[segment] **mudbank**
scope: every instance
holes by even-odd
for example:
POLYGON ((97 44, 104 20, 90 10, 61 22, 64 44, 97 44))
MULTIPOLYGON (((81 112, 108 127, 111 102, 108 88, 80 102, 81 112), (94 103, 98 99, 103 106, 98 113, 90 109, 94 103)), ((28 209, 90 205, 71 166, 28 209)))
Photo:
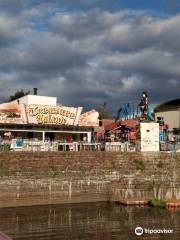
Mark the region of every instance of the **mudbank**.
POLYGON ((0 207, 35 205, 67 203, 106 201, 116 201, 120 199, 151 199, 153 196, 165 199, 180 199, 180 154, 173 155, 168 153, 137 153, 131 152, 127 153, 111 152, 90 152, 87 151, 83 152, 0 152, 0 207))

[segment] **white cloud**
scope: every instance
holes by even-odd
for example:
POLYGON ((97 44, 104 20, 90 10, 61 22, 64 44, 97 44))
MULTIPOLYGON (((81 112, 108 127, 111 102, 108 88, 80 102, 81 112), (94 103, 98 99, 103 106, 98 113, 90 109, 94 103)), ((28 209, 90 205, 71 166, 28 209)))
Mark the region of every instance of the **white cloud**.
POLYGON ((139 89, 142 83, 142 79, 141 81, 140 77, 134 76, 134 75, 126 78, 124 78, 120 81, 122 81, 123 86, 121 91, 124 92, 132 92, 130 91, 139 89))
MULTIPOLYGON (((155 101, 160 100, 162 96, 158 92, 160 88, 161 94, 172 98, 179 95, 180 80, 180 15, 165 17, 154 16, 144 11, 134 11, 130 10, 113 12, 97 9, 87 11, 69 12, 58 10, 58 5, 45 2, 35 8, 32 6, 21 10, 14 15, 9 15, 6 13, 0 13, 0 80, 3 87, 6 79, 9 84, 16 89, 17 87, 24 88, 31 88, 37 86, 43 94, 54 95, 60 96, 61 101, 70 104, 79 104, 89 106, 90 99, 98 104, 102 101, 106 100, 113 104, 116 102, 126 101, 130 98, 137 99, 141 91, 145 89, 154 97, 155 101), (161 86, 163 81, 163 89, 161 86)), ((2 95, 7 95, 6 91, 1 90, 2 95)))

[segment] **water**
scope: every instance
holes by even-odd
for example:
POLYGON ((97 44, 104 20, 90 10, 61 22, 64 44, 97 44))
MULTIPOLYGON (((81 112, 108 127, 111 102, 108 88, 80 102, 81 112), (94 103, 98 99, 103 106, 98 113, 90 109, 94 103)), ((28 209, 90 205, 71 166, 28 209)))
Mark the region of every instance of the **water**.
POLYGON ((176 211, 163 209, 164 210, 154 210, 153 208, 145 207, 128 207, 116 205, 115 203, 84 203, 82 204, 62 205, 40 206, 9 208, 0 209, 0 230, 15 239, 28 240, 48 240, 61 239, 66 240, 70 239, 75 240, 108 240, 112 239, 117 240, 150 239, 163 239, 180 240, 180 210, 176 211), (171 234, 150 234, 152 235, 144 234, 139 237, 135 235, 134 230, 138 225, 144 228, 173 229, 175 233, 171 234))

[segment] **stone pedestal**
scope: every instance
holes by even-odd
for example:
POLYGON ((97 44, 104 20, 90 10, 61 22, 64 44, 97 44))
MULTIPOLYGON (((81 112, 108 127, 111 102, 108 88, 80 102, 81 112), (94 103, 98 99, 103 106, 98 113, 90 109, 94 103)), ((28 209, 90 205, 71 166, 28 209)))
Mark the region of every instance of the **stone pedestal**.
POLYGON ((159 123, 156 123, 152 122, 150 123, 146 122, 141 122, 140 125, 140 151, 142 152, 146 152, 159 151, 159 123))

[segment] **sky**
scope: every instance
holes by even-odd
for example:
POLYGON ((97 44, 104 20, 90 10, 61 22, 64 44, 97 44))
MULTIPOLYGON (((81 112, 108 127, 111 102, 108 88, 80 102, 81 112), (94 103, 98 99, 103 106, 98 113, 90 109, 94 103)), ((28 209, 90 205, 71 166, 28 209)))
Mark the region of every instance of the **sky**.
POLYGON ((135 106, 139 103, 142 91, 148 91, 150 105, 180 97, 180 0, 78 0, 0 0, 0 101, 2 102, 19 89, 31 90, 37 86, 39 95, 57 96, 60 104, 72 106, 82 106, 87 110, 94 108, 99 110, 103 102, 107 102, 108 108, 113 115, 120 107, 129 102, 135 106))

